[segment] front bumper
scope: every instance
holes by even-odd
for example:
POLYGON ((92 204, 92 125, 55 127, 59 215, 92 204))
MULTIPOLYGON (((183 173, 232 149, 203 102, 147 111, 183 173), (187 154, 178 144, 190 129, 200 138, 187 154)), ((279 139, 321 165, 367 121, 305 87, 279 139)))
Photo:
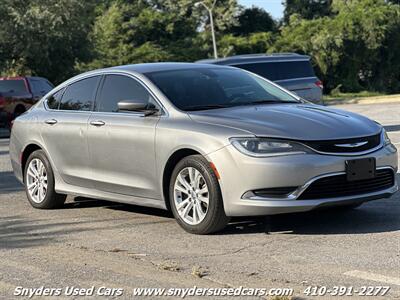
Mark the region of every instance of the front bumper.
POLYGON ((340 174, 345 172, 345 160, 369 157, 375 157, 377 168, 391 168, 395 174, 397 170, 397 150, 393 145, 389 145, 369 154, 358 156, 341 156, 314 154, 297 155, 263 158, 256 158, 247 156, 236 150, 233 146, 230 145, 208 155, 207 158, 214 163, 220 175, 220 183, 224 204, 225 213, 229 216, 239 216, 268 215, 307 211, 324 206, 354 204, 382 198, 389 197, 397 191, 398 187, 396 183, 389 188, 379 191, 343 197, 331 197, 323 199, 297 200, 302 191, 317 178, 334 174, 340 174), (278 188, 280 187, 298 187, 297 192, 291 194, 284 198, 263 197, 252 195, 251 191, 269 188, 278 188))

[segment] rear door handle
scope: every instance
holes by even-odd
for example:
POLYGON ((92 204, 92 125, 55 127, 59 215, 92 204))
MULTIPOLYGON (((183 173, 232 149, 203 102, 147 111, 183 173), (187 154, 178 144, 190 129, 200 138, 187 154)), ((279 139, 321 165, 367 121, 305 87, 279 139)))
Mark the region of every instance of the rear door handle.
POLYGON ((97 121, 92 121, 89 123, 93 126, 98 126, 96 127, 104 126, 105 124, 105 122, 99 120, 97 121))
POLYGON ((45 123, 51 125, 53 125, 57 123, 58 121, 55 119, 48 119, 50 120, 46 120, 45 123))

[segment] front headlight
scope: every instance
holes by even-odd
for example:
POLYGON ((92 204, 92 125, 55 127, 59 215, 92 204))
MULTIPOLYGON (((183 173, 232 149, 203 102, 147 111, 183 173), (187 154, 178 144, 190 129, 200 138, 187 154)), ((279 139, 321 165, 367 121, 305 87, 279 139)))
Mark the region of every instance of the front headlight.
POLYGON ((382 139, 384 143, 385 146, 391 144, 391 141, 385 129, 382 128, 382 139))
POLYGON ((281 140, 265 138, 252 138, 231 138, 230 140, 233 146, 242 153, 250 156, 257 157, 265 157, 274 156, 291 155, 300 154, 313 153, 312 150, 301 144, 296 142, 281 140))

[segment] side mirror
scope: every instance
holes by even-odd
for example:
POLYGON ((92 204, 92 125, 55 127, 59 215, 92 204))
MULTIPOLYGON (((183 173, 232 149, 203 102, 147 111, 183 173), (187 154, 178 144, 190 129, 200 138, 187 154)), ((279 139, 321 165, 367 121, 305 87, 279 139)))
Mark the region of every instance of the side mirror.
POLYGON ((138 100, 125 100, 118 102, 118 109, 124 111, 141 111, 146 110, 148 104, 138 100))
POLYGON ((118 102, 118 108, 120 111, 124 111, 143 112, 146 116, 154 114, 159 111, 158 110, 157 108, 149 106, 149 104, 144 102, 140 100, 125 100, 118 102))

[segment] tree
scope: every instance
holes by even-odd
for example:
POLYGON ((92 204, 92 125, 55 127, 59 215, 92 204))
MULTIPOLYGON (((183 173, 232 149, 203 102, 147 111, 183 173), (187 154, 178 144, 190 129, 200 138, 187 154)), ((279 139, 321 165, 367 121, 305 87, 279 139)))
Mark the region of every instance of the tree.
POLYGON ((57 83, 74 74, 74 67, 76 62, 89 59, 89 45, 87 36, 92 22, 93 1, 73 0, 2 0, 0 4, 0 10, 2 22, 0 29, 0 66, 2 74, 28 74, 44 76, 57 83))
MULTIPOLYGON (((126 64, 142 62, 169 61, 192 61, 209 56, 212 52, 212 46, 209 27, 208 13, 203 8, 194 6, 195 0, 149 0, 145 1, 113 0, 110 5, 106 5, 105 11, 97 17, 91 36, 94 51, 92 55, 96 58, 89 63, 79 65, 79 70, 84 70, 120 64, 126 64)), ((238 8, 236 0, 219 0, 213 10, 215 24, 218 37, 221 37, 222 32, 235 23, 234 15, 238 8)))
POLYGON ((235 27, 234 25, 230 31, 236 35, 248 35, 252 33, 261 32, 272 32, 276 31, 276 25, 275 21, 268 12, 267 13, 264 9, 253 6, 253 7, 242 10, 237 18, 238 21, 235 27))
POLYGON ((296 14, 291 17, 288 25, 283 27, 281 34, 271 51, 293 51, 310 55, 328 91, 338 87, 344 91, 372 90, 386 92, 400 91, 400 6, 387 3, 383 0, 334 0, 332 6, 334 16, 308 20, 302 19, 296 14))
POLYGON ((219 40, 218 44, 220 55, 224 57, 234 55, 254 53, 266 53, 273 44, 274 40, 274 35, 270 32, 259 32, 253 33, 245 36, 235 36, 231 34, 226 34, 219 40))
POLYGON ((298 14, 301 18, 309 20, 331 15, 331 8, 332 0, 284 0, 285 9, 284 10, 284 15, 283 19, 285 24, 289 23, 290 16, 294 14, 298 14))

